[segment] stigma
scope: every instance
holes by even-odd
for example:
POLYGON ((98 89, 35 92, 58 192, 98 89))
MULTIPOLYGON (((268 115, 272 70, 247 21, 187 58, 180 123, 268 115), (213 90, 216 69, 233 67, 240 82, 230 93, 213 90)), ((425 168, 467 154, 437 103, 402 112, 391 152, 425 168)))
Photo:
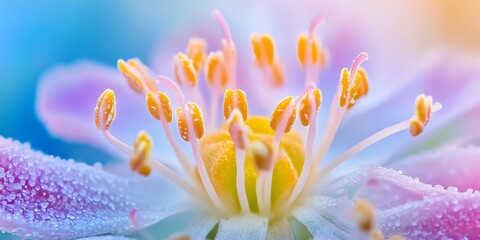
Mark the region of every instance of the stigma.
MULTIPOLYGON (((290 211, 303 203, 303 199, 313 193, 312 188, 334 169, 357 153, 386 137, 407 129, 413 137, 423 132, 433 113, 441 109, 441 105, 433 102, 432 97, 420 94, 415 103, 413 116, 377 132, 346 151, 325 165, 320 167, 342 121, 349 110, 360 105, 358 100, 367 96, 370 91, 367 73, 360 65, 368 59, 368 54, 363 52, 354 59, 350 68, 346 67, 339 73, 338 89, 322 89, 326 91, 335 91, 326 121, 326 130, 321 136, 317 136, 317 124, 323 101, 322 90, 317 87, 319 73, 327 62, 327 52, 316 35, 314 30, 325 21, 320 17, 313 20, 308 32, 300 35, 297 42, 297 54, 299 63, 305 70, 304 90, 285 97, 272 107, 270 112, 255 115, 249 114, 249 104, 256 104, 247 92, 237 87, 236 66, 237 53, 229 26, 219 11, 214 11, 213 16, 218 22, 223 33, 221 48, 207 53, 207 43, 199 38, 191 38, 184 51, 172 57, 173 78, 156 74, 138 59, 118 60, 117 65, 132 91, 145 96, 146 108, 162 129, 181 166, 179 170, 173 170, 161 162, 152 154, 153 140, 147 132, 141 130, 131 145, 115 137, 109 130, 116 117, 116 100, 114 92, 108 89, 98 97, 94 122, 106 139, 129 156, 131 170, 146 177, 155 172, 160 172, 185 191, 197 199, 214 214, 223 217, 245 214, 258 214, 273 220, 287 216, 290 211), (208 87, 207 91, 200 87, 202 80, 208 87), (186 154, 186 147, 190 153, 186 154)), ((274 38, 266 33, 253 33, 250 39, 253 60, 259 72, 263 72, 263 79, 254 80, 267 82, 265 92, 284 87, 287 80, 281 58, 276 51, 274 38)), ((358 202, 362 230, 374 232, 372 208, 366 203, 358 202)))

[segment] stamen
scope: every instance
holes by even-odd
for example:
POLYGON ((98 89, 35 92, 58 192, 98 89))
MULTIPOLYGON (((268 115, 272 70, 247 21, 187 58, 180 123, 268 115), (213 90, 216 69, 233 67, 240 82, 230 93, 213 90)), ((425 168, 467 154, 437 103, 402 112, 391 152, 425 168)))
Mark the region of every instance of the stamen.
POLYGON ((311 23, 309 30, 309 35, 310 37, 314 37, 314 33, 316 28, 317 28, 317 26, 321 24, 325 24, 325 22, 326 22, 324 17, 323 16, 319 16, 315 18, 314 18, 311 23))
POLYGON ((245 151, 248 140, 244 123, 240 112, 236 108, 231 115, 229 131, 235 146, 236 168, 237 168, 236 183, 237 193, 240 204, 241 209, 243 213, 247 213, 250 209, 248 199, 246 194, 245 179, 245 167, 246 151, 245 151))
POLYGON ((228 77, 225 59, 223 53, 219 51, 215 52, 211 52, 208 56, 206 62, 206 69, 205 74, 207 82, 209 85, 220 89, 225 87, 228 83, 228 77))
POLYGON ((178 125, 181 136, 185 141, 190 142, 191 147, 200 178, 203 185, 207 194, 214 205, 216 209, 220 209, 221 212, 225 213, 229 210, 225 206, 220 200, 216 192, 210 179, 205 166, 203 162, 197 140, 196 138, 200 138, 203 136, 204 132, 203 118, 200 109, 196 104, 189 102, 182 108, 177 108, 176 113, 178 120, 178 125))
POLYGON ((253 50, 257 65, 261 67, 269 65, 273 65, 275 57, 275 52, 273 39, 269 35, 265 34, 260 35, 254 32, 251 36, 251 42, 253 50))
MULTIPOLYGON (((320 173, 318 174, 318 178, 323 178, 325 174, 326 174, 345 161, 354 155, 377 142, 387 137, 399 132, 403 130, 409 129, 411 125, 411 119, 408 119, 396 124, 395 124, 380 131, 372 135, 354 146, 346 151, 334 160, 329 163, 324 169, 320 170, 320 173)), ((431 114, 441 109, 443 106, 439 103, 435 103, 431 109, 431 114)))
POLYGON ((290 131, 293 124, 295 120, 296 110, 292 103, 293 98, 292 96, 288 96, 279 102, 276 107, 271 116, 270 127, 274 130, 278 130, 279 126, 283 119, 288 119, 285 123, 285 124, 284 128, 282 132, 284 133, 288 133, 290 131), (292 109, 289 112, 288 109, 292 109))
POLYGON ((172 80, 165 76, 158 76, 157 79, 157 83, 165 85, 170 88, 170 89, 175 95, 179 104, 182 105, 186 104, 185 103, 185 98, 182 92, 178 86, 172 80))
POLYGON ((355 205, 353 211, 354 217, 357 222, 359 229, 366 233, 367 233, 371 232, 375 224, 374 220, 375 218, 375 209, 373 205, 368 201, 364 199, 360 199, 356 200, 355 205))
POLYGON ((175 56, 173 61, 175 77, 178 83, 182 86, 187 86, 192 87, 196 86, 197 82, 197 73, 194 66, 193 61, 184 54, 180 53, 175 56))
POLYGON ((222 47, 222 51, 226 61, 227 69, 227 75, 233 88, 236 84, 235 74, 236 70, 236 50, 235 45, 232 40, 231 33, 228 25, 225 19, 222 15, 219 10, 215 10, 212 15, 219 23, 224 33, 225 39, 222 39, 221 43, 222 47))
POLYGON ((349 103, 348 108, 353 107, 356 101, 368 93, 369 86, 365 71, 361 69, 358 70, 353 83, 350 83, 350 74, 346 68, 343 68, 340 80, 339 87, 341 91, 341 97, 339 100, 339 106, 344 107, 346 103, 347 99, 349 99, 349 103))
POLYGON ((232 42, 232 41, 231 35, 229 27, 225 19, 222 14, 221 14, 219 10, 214 10, 212 14, 214 17, 218 22, 224 33, 224 36, 227 42, 232 42))
POLYGON ((428 124, 432 112, 432 108, 436 108, 440 107, 441 109, 441 106, 433 106, 432 102, 432 97, 430 96, 426 96, 422 94, 417 97, 415 107, 415 115, 411 117, 410 128, 410 133, 412 136, 416 136, 423 132, 424 127, 428 124))
POLYGON ((206 44, 205 40, 198 38, 191 38, 188 43, 186 51, 186 54, 190 60, 191 58, 193 62, 193 65, 197 73, 198 74, 201 70, 203 66, 206 56, 206 44))
POLYGON ((280 61, 275 61, 271 67, 271 77, 273 81, 274 85, 278 87, 283 85, 285 82, 285 78, 284 71, 282 65, 280 61))
POLYGON ((135 140, 134 145, 133 154, 130 159, 130 166, 133 172, 135 171, 144 176, 149 176, 151 172, 151 167, 149 164, 150 152, 153 144, 150 138, 145 131, 140 131, 137 136, 135 140))
POLYGON ((234 109, 238 109, 240 112, 244 121, 246 121, 246 120, 248 116, 248 104, 246 99, 246 95, 244 91, 239 89, 233 90, 228 88, 225 92, 224 96, 223 111, 225 119, 228 119, 234 109))
POLYGON ((172 110, 169 97, 164 93, 160 92, 158 92, 157 96, 150 92, 146 93, 146 98, 147 106, 151 115, 156 119, 161 121, 164 119, 168 122, 172 122, 172 110))
POLYGON ((146 96, 146 102, 150 113, 153 117, 161 122, 162 127, 169 142, 181 164, 184 170, 189 177, 193 178, 193 167, 190 163, 185 155, 178 145, 167 123, 171 122, 173 117, 172 110, 169 97, 165 94, 161 92, 158 92, 157 96, 150 92, 146 96))
POLYGON ((399 235, 395 235, 391 237, 390 236, 389 240, 406 240, 406 238, 399 235))
POLYGON ((99 130, 104 131, 108 130, 111 124, 116 116, 116 103, 115 96, 114 92, 110 89, 106 89, 99 97, 97 101, 97 104, 94 110, 95 114, 94 113, 95 122, 96 126, 99 130))
POLYGON ((142 94, 144 91, 143 81, 138 77, 139 72, 138 74, 134 68, 128 64, 122 59, 117 60, 117 66, 119 70, 125 78, 130 87, 136 92, 142 94))
POLYGON ((318 111, 320 107, 322 99, 322 95, 320 89, 316 88, 312 92, 307 94, 302 98, 300 102, 299 113, 299 117, 303 126, 308 126, 310 122, 310 115, 313 114, 312 107, 310 104, 310 97, 313 97, 314 101, 314 110, 318 115, 318 111))
POLYGON ((190 102, 185 105, 185 108, 180 107, 176 109, 176 113, 178 120, 178 128, 181 134, 182 139, 189 142, 190 130, 193 130, 197 139, 199 139, 203 137, 205 131, 203 117, 200 109, 197 104, 190 102), (188 111, 188 114, 192 116, 192 128, 189 128, 184 111, 188 111))

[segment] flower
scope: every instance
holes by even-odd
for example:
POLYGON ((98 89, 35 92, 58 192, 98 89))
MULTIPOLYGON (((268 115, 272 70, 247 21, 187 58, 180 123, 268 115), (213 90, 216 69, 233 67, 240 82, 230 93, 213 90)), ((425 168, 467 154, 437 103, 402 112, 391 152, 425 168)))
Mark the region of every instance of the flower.
MULTIPOLYGON (((358 67, 369 57, 363 52, 353 61, 351 69, 344 68, 340 75, 339 87, 331 102, 326 127, 319 144, 315 144, 318 111, 323 104, 322 92, 316 86, 317 73, 327 60, 323 47, 313 32, 322 18, 313 19, 309 32, 300 36, 297 45, 298 60, 306 72, 304 88, 298 95, 285 97, 277 104, 272 113, 252 116, 251 111, 259 111, 261 103, 270 101, 266 97, 285 84, 284 66, 276 54, 273 38, 265 34, 252 34, 251 41, 256 64, 265 77, 267 83, 255 82, 259 99, 251 100, 250 95, 237 87, 236 62, 237 51, 228 26, 219 12, 214 12, 224 32, 221 50, 206 55, 204 41, 195 38, 190 41, 185 52, 173 57, 175 82, 164 76, 157 76, 138 59, 119 60, 118 67, 132 91, 145 97, 147 108, 151 116, 160 123, 181 167, 182 173, 176 172, 153 155, 154 144, 147 131, 140 131, 131 146, 112 134, 117 116, 121 117, 120 100, 117 107, 116 90, 107 89, 99 96, 94 113, 95 126, 112 145, 130 156, 129 162, 131 170, 147 177, 157 170, 176 186, 171 186, 154 177, 145 179, 124 179, 96 168, 68 161, 64 161, 32 151, 28 146, 8 139, 0 139, 0 165, 3 173, 2 194, 4 199, 0 228, 24 237, 59 238, 74 238, 141 229, 175 213, 188 212, 195 216, 184 233, 195 238, 214 237, 220 239, 289 239, 306 233, 316 238, 341 239, 372 236, 433 238, 442 234, 449 237, 476 236, 480 231, 474 221, 479 200, 478 193, 468 190, 464 192, 429 185, 395 171, 375 165, 369 165, 332 181, 326 178, 332 170, 358 152, 385 137, 406 129, 414 136, 422 133, 432 114, 441 108, 440 103, 433 103, 432 98, 422 94, 417 97, 413 116, 373 134, 318 170, 346 113, 362 104, 358 100, 365 97, 370 90, 366 71, 358 67), (170 125, 175 115, 180 138, 189 145, 191 152, 186 152, 172 133, 170 125), (205 96, 200 90, 200 75, 203 71, 209 91, 205 96), (428 207, 425 212, 412 223, 409 217, 428 207), (223 111, 219 110, 217 100, 223 95, 223 111), (224 122, 218 125, 218 112, 223 112, 224 122), (440 223, 449 224, 450 229, 444 229, 440 223), (180 105, 175 111, 171 108, 174 103, 180 105), (355 218, 347 217, 351 209, 355 218)), ((426 174, 415 168, 423 163, 430 167, 441 156, 447 155, 476 157, 477 152, 466 149, 448 149, 447 153, 443 152, 408 161, 396 163, 398 167, 431 183, 444 180, 440 175, 442 168, 426 174)), ((71 129, 71 122, 68 128, 55 126, 50 128, 62 135, 97 141, 81 129, 71 129)), ((63 116, 45 114, 47 124, 58 123, 63 116)), ((446 167, 451 167, 452 158, 443 159, 446 167)), ((453 172, 467 172, 473 176, 476 168, 453 172)), ((129 113, 129 120, 138 116, 134 113, 129 113)), ((40 110, 48 105, 40 101, 40 110)), ((471 185, 463 180, 459 184, 471 185)))

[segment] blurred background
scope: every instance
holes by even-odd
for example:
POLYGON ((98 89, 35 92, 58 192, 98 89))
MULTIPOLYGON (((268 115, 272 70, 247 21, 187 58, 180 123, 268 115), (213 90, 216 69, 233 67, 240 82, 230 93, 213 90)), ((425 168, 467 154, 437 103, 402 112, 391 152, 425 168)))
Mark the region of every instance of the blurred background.
POLYGON ((220 8, 229 21, 237 44, 248 47, 248 35, 254 31, 267 31, 281 34, 295 42, 297 33, 305 29, 313 16, 324 15, 328 21, 322 37, 327 48, 331 45, 329 36, 348 26, 364 39, 361 45, 366 50, 381 52, 376 61, 391 63, 382 65, 387 68, 394 65, 406 68, 427 53, 438 49, 445 48, 472 53, 480 53, 480 3, 476 1, 392 1, 386 2, 378 0, 358 1, 339 1, 334 4, 323 1, 305 1, 301 4, 291 4, 287 1, 238 1, 226 4, 219 1, 136 1, 118 0, 94 1, 54 1, 42 0, 30 2, 0 0, 0 135, 30 142, 35 149, 66 158, 76 158, 90 163, 101 160, 102 155, 85 145, 69 144, 50 136, 39 121, 35 112, 35 100, 37 84, 43 73, 55 65, 72 63, 79 59, 88 59, 114 67, 118 58, 138 57, 148 63, 162 65, 153 68, 168 69, 171 62, 161 63, 158 59, 159 51, 166 51, 167 56, 183 49, 187 40, 196 30, 200 23, 208 23, 208 27, 214 29, 218 38, 220 34, 217 25, 210 16, 212 9, 220 8), (169 49, 163 46, 176 46, 169 49))
POLYGON ((303 1, 294 5, 287 0, 273 1, 259 1, 247 0, 224 3, 225 1, 144 1, 115 0, 51 1, 46 0, 28 1, 14 1, 0 0, 0 135, 31 143, 34 149, 40 149, 44 152, 89 163, 100 161, 108 156, 88 145, 68 143, 49 135, 35 113, 35 101, 37 84, 43 73, 57 64, 69 64, 81 59, 87 59, 115 67, 118 58, 138 57, 161 71, 169 71, 171 62, 163 56, 169 56, 183 49, 189 37, 201 28, 211 28, 215 38, 219 38, 221 33, 211 17, 212 9, 219 8, 229 21, 240 52, 251 54, 248 37, 252 31, 269 31, 280 40, 290 38, 284 42, 294 44, 298 32, 305 30, 313 16, 324 15, 327 19, 327 26, 322 26, 321 35, 326 47, 333 46, 340 31, 347 31, 342 35, 346 38, 361 38, 360 42, 355 47, 344 45, 345 51, 354 52, 365 50, 376 55, 375 61, 382 63, 377 71, 396 71, 414 66, 418 59, 434 51, 446 49, 473 55, 480 54, 480 2, 474 0, 468 1, 386 1, 378 0, 356 1, 338 1, 331 3, 324 1, 303 1))

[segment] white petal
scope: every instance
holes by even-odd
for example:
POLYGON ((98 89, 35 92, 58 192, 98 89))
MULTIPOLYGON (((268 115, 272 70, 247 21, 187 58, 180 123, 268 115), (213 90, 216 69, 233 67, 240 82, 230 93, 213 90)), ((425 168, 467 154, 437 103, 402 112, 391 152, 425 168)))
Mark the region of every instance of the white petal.
POLYGON ((353 222, 345 217, 347 209, 350 209, 351 202, 345 199, 335 199, 323 197, 315 197, 306 200, 306 202, 303 207, 294 210, 293 215, 298 221, 305 225, 315 239, 349 239, 354 234, 355 229, 352 225, 353 222))
POLYGON ((192 240, 201 240, 205 239, 208 234, 214 227, 218 222, 218 219, 212 217, 206 213, 201 213, 191 221, 187 226, 185 230, 185 233, 189 235, 192 240))
POLYGON ((265 239, 267 231, 268 225, 268 219, 259 216, 251 215, 244 216, 238 217, 233 217, 228 219, 222 220, 220 223, 218 232, 215 239, 218 240, 238 240, 247 239, 254 240, 256 239, 261 240, 265 239))
POLYGON ((295 237, 293 233, 287 220, 283 219, 271 225, 268 230, 266 239, 268 240, 285 239, 295 239, 295 237))

